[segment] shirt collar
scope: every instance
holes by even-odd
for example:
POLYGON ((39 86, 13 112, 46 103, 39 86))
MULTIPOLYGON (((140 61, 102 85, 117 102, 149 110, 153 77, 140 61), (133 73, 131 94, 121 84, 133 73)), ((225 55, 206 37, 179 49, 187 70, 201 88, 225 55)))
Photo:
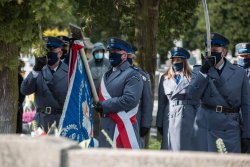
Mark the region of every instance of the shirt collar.
POLYGON ((225 63, 225 61, 216 69, 221 70, 222 69, 225 63))
POLYGON ((52 70, 56 71, 57 71, 57 70, 59 66, 59 65, 52 70))
POLYGON ((50 70, 58 71, 57 70, 61 64, 63 62, 60 61, 58 65, 59 66, 57 66, 53 69, 50 70))

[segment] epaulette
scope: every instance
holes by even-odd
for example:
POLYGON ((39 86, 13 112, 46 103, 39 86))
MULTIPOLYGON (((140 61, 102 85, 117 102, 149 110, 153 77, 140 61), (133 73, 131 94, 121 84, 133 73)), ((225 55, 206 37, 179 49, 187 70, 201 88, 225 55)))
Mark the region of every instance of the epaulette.
POLYGON ((141 79, 137 76, 132 76, 131 79, 137 79, 139 82, 140 80, 141 79))

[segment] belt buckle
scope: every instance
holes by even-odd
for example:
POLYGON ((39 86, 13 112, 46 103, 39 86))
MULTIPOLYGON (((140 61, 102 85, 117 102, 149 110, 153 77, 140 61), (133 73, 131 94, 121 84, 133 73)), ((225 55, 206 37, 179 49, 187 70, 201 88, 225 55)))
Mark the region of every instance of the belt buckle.
POLYGON ((45 114, 51 114, 51 112, 52 108, 50 107, 46 107, 45 110, 45 114))
POLYGON ((223 106, 217 105, 216 108, 216 112, 221 113, 223 108, 223 106))

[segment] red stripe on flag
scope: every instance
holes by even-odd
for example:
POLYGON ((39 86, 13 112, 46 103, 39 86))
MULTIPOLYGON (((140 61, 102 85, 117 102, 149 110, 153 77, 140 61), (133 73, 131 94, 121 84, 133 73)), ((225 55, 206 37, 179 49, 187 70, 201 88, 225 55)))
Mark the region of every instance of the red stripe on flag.
POLYGON ((84 46, 75 41, 74 42, 71 47, 71 53, 72 53, 71 55, 69 68, 68 83, 69 83, 74 70, 75 65, 77 58, 78 51, 83 48, 84 48, 84 46))

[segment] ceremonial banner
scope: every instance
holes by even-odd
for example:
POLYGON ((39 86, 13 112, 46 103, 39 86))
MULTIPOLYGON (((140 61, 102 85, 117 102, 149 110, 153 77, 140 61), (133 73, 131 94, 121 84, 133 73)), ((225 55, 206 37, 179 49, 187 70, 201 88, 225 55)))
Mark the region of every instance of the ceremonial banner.
MULTIPOLYGON (((62 115, 59 126, 59 131, 61 136, 69 138, 76 141, 81 142, 88 139, 92 139, 93 135, 93 131, 92 108, 91 109, 92 102, 92 97, 91 90, 88 78, 80 55, 79 50, 83 48, 83 44, 79 41, 75 41, 72 45, 71 56, 69 71, 69 86, 64 106, 62 115)), ((89 145, 93 146, 93 140, 89 145)))

